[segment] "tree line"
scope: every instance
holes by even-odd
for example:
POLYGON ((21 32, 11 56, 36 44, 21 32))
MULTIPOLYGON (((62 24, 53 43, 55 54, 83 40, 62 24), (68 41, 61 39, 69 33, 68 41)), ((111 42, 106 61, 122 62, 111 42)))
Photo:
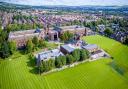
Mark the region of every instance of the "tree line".
POLYGON ((16 43, 14 41, 10 42, 8 42, 7 38, 8 40, 8 35, 7 31, 5 31, 1 29, 0 30, 0 58, 6 58, 13 54, 16 49, 16 43))
POLYGON ((46 42, 44 40, 40 39, 39 39, 35 36, 35 37, 32 38, 34 39, 29 39, 27 42, 25 49, 26 54, 27 53, 30 53, 34 51, 40 49, 38 48, 43 48, 47 46, 46 42))
POLYGON ((83 61, 89 58, 90 55, 88 51, 83 49, 77 49, 72 52, 72 53, 65 56, 61 56, 57 57, 54 59, 50 59, 46 61, 42 61, 39 67, 40 74, 41 73, 47 72, 55 68, 60 68, 66 65, 70 65, 76 62, 83 61))
POLYGON ((73 33, 72 33, 68 31, 64 32, 60 37, 61 41, 65 41, 64 42, 71 40, 73 37, 74 36, 73 33))

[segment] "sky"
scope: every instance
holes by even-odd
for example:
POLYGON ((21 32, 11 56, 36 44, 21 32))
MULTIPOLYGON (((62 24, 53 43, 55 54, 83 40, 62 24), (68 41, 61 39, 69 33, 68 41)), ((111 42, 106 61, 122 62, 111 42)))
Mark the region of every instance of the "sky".
POLYGON ((37 5, 35 6, 42 5, 64 5, 73 6, 88 5, 106 5, 104 6, 113 5, 120 5, 118 6, 124 5, 128 5, 128 0, 0 0, 1 1, 12 3, 18 4, 31 5, 37 5))

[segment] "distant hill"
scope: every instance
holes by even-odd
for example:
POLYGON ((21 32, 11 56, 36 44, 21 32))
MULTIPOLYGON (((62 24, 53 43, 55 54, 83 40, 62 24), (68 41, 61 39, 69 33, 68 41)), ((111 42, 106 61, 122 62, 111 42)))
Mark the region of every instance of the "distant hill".
POLYGON ((124 11, 122 10, 128 11, 128 5, 120 6, 102 6, 98 5, 94 6, 95 5, 89 5, 77 6, 73 6, 59 5, 51 5, 37 6, 24 5, 16 4, 8 3, 4 2, 0 2, 0 7, 10 8, 11 10, 11 8, 20 9, 27 9, 25 8, 29 9, 27 8, 31 9, 29 8, 40 9, 51 9, 66 10, 109 10, 107 11, 112 10, 117 10, 120 11, 118 10, 124 11))
POLYGON ((7 9, 26 9, 31 8, 31 6, 25 5, 13 4, 12 3, 0 2, 0 9, 4 8, 7 9))

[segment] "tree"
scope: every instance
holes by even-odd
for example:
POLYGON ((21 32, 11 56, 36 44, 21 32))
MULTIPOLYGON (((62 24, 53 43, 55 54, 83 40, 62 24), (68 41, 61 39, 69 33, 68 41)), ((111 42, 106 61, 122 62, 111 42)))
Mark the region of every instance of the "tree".
POLYGON ((55 61, 52 59, 48 59, 50 60, 44 61, 42 62, 40 68, 41 72, 47 72, 51 70, 51 69, 55 67, 55 61))
POLYGON ((49 59, 48 62, 49 66, 49 70, 50 70, 55 67, 55 60, 53 59, 49 59))
POLYGON ((10 23, 7 27, 6 25, 6 29, 8 33, 12 30, 11 27, 12 29, 11 25, 12 26, 10 23))
POLYGON ((10 43, 9 41, 9 49, 11 54, 13 54, 16 50, 17 49, 16 46, 16 42, 15 41, 11 41, 10 43))
POLYGON ((83 24, 84 27, 88 26, 87 25, 86 21, 84 21, 83 24))
POLYGON ((50 65, 51 63, 51 61, 47 60, 49 61, 43 61, 40 67, 42 73, 43 72, 47 72, 52 69, 52 66, 50 65))
POLYGON ((67 55, 66 58, 66 63, 68 64, 72 64, 75 59, 72 55, 67 55))
POLYGON ((125 40, 124 44, 128 45, 128 36, 125 40))
POLYGON ((6 31, 1 29, 0 27, 0 57, 5 58, 9 57, 10 53, 9 48, 9 46, 7 42, 7 37, 8 35, 6 31))
POLYGON ((59 58, 55 58, 55 65, 57 68, 61 68, 62 67, 62 63, 60 59, 59 58))
POLYGON ((91 22, 87 22, 89 23, 86 23, 86 27, 92 28, 93 27, 91 22))
POLYGON ((64 56, 59 56, 58 59, 60 59, 62 64, 63 65, 61 66, 66 65, 66 57, 64 56))
POLYGON ((89 52, 86 50, 82 49, 80 52, 80 60, 78 61, 82 61, 88 58, 89 58, 89 52))
POLYGON ((72 55, 75 59, 74 62, 78 61, 80 58, 80 51, 81 50, 77 49, 73 51, 72 55))
POLYGON ((127 22, 128 21, 123 20, 119 20, 119 23, 120 27, 126 27, 127 25, 126 21, 127 22))
POLYGON ((63 33, 60 38, 62 41, 69 41, 72 37, 73 39, 73 34, 68 31, 67 31, 63 33))
POLYGON ((46 46, 46 42, 44 40, 40 39, 39 42, 39 46, 38 44, 39 48, 47 47, 46 46))
POLYGON ((73 24, 74 22, 74 25, 80 25, 80 21, 78 20, 74 20, 73 24))
POLYGON ((96 21, 92 21, 92 25, 93 27, 97 26, 97 22, 96 21))
POLYGON ((9 57, 10 54, 9 47, 6 41, 4 42, 3 42, 1 46, 2 46, 0 50, 0 51, 2 58, 6 58, 9 57))
POLYGON ((0 29, 0 42, 2 42, 6 41, 7 43, 8 33, 5 31, 0 29))
POLYGON ((112 36, 110 35, 114 33, 113 32, 112 29, 108 28, 106 28, 104 32, 106 35, 107 36, 112 36))
POLYGON ((95 31, 98 32, 99 32, 99 29, 96 25, 95 31))
POLYGON ((33 43, 35 48, 37 48, 39 44, 39 40, 38 39, 35 35, 32 40, 32 44, 33 43))
POLYGON ((62 41, 66 41, 68 38, 67 34, 65 33, 63 33, 60 37, 60 38, 62 41))
POLYGON ((105 20, 103 19, 101 19, 97 21, 97 24, 106 24, 105 20))
POLYGON ((35 23, 33 23, 33 29, 36 29, 37 27, 35 23))
POLYGON ((40 67, 41 72, 46 72, 46 66, 47 68, 46 64, 46 61, 43 61, 40 67))
POLYGON ((33 44, 31 40, 28 40, 26 46, 26 53, 31 53, 33 50, 33 44))

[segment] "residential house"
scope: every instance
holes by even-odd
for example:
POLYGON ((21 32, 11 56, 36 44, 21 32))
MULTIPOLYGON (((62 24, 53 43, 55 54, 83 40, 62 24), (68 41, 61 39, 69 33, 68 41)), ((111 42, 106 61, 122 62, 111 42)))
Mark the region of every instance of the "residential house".
POLYGON ((101 50, 99 50, 95 51, 95 52, 91 54, 91 59, 96 60, 97 58, 105 56, 105 52, 101 50))
POLYGON ((40 65, 41 61, 46 61, 50 59, 55 59, 57 57, 65 55, 58 49, 53 49, 55 50, 50 50, 43 52, 40 53, 36 55, 36 60, 37 58, 36 62, 37 60, 37 65, 40 65))
POLYGON ((89 44, 85 46, 82 46, 82 48, 87 50, 91 53, 95 52, 95 51, 99 50, 99 47, 95 44, 89 44))
POLYGON ((111 25, 112 29, 117 30, 119 30, 119 24, 116 24, 112 23, 111 25))
POLYGON ((92 60, 96 60, 97 58, 105 56, 106 53, 95 44, 88 44, 88 45, 81 47, 84 49, 88 50, 90 52, 90 56, 92 60))
POLYGON ((65 54, 71 54, 76 48, 70 44, 66 44, 61 46, 60 45, 60 50, 63 54, 67 55, 65 54))
POLYGON ((102 25, 98 25, 99 32, 102 34, 104 34, 105 29, 105 25, 101 24, 102 25))

